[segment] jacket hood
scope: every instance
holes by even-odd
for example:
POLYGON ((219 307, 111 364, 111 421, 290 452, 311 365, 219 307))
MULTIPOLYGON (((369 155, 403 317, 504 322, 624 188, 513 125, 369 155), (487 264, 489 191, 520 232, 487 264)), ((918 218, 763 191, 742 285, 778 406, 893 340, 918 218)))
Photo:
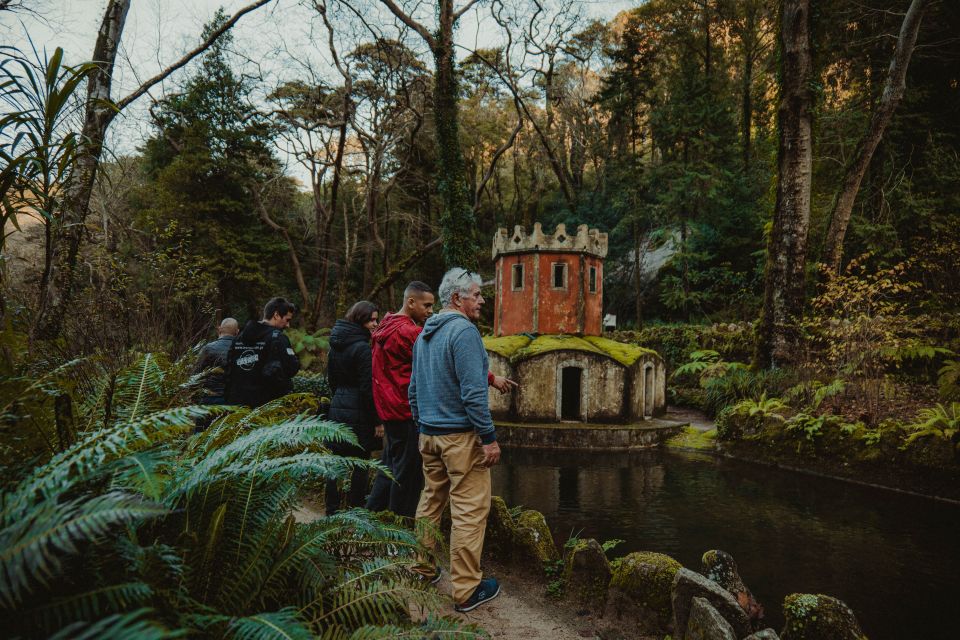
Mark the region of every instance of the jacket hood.
POLYGON ((247 343, 256 342, 269 336, 274 328, 267 324, 254 320, 248 321, 239 335, 240 341, 247 343))
POLYGON ((373 340, 381 345, 386 343, 388 339, 405 328, 411 325, 415 326, 415 322, 408 316, 398 313, 388 313, 383 319, 372 335, 373 340))
POLYGON ((337 350, 345 349, 349 345, 359 342, 368 342, 370 339, 370 333, 367 329, 360 325, 350 321, 339 319, 336 322, 331 332, 329 342, 331 348, 337 350))
POLYGON ((456 312, 442 312, 430 316, 425 323, 422 335, 424 340, 430 340, 437 331, 448 324, 455 322, 462 322, 472 324, 464 315, 456 312))

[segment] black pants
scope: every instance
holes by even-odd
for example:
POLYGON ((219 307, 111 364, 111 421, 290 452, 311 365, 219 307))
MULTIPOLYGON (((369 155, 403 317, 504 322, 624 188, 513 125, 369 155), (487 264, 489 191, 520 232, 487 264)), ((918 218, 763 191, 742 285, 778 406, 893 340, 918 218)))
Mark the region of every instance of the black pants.
MULTIPOLYGON (((370 425, 350 425, 361 446, 355 446, 344 442, 328 443, 327 445, 331 452, 339 456, 369 459, 374 440, 374 427, 370 425)), ((367 469, 354 468, 351 473, 350 487, 346 495, 346 508, 363 507, 367 496, 369 480, 369 473, 367 469)), ((328 480, 326 484, 325 497, 325 515, 332 515, 341 509, 343 502, 337 480, 328 480)))
POLYGON ((380 511, 387 509, 398 515, 414 518, 424 482, 422 460, 418 447, 419 437, 418 428, 411 419, 403 421, 385 421, 386 440, 381 461, 393 474, 395 481, 391 481, 385 474, 379 473, 375 479, 374 486, 366 506, 372 511, 380 511))

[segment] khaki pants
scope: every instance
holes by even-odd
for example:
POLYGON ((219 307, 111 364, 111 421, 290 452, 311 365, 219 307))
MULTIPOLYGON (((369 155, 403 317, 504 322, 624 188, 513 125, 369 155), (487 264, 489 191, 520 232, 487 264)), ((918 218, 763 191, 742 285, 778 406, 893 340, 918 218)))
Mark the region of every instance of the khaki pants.
MULTIPOLYGON (((472 431, 439 436, 419 434, 419 448, 423 461, 425 484, 417 510, 417 518, 426 520, 434 530, 439 529, 442 514, 449 498, 451 509, 452 525, 450 549, 450 560, 454 602, 462 603, 470 597, 482 578, 480 560, 483 547, 487 519, 491 503, 491 478, 489 468, 483 466, 483 450, 479 439, 472 431)), ((435 549, 436 539, 427 533, 420 541, 429 549, 435 549)))

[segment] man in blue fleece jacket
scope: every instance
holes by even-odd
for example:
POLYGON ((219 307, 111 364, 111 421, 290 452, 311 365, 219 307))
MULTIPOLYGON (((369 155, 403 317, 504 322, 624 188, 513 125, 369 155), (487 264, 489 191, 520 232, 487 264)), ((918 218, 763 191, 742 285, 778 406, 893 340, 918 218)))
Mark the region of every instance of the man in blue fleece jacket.
MULTIPOLYGON (((446 272, 438 292, 443 309, 428 319, 414 346, 412 374, 408 392, 412 418, 420 426, 419 448, 422 456, 425 485, 417 510, 417 518, 426 520, 435 529, 439 528, 442 513, 449 498, 452 520, 450 551, 451 579, 456 611, 467 612, 497 596, 500 588, 496 578, 483 578, 480 567, 486 524, 491 502, 490 467, 499 461, 500 451, 489 409, 487 384, 488 360, 480 334, 474 323, 479 317, 484 300, 480 292, 481 277, 460 267, 446 272)), ((429 548, 435 548, 435 537, 427 534, 420 540, 429 548)))

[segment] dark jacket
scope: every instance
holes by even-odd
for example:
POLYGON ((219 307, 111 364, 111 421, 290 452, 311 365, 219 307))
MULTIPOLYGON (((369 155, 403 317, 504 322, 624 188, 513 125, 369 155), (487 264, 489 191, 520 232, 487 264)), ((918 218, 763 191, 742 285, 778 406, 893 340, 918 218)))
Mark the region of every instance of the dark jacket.
POLYGON ((380 423, 373 402, 370 338, 370 333, 361 325, 344 320, 337 320, 329 338, 330 349, 328 356, 328 382, 332 393, 331 406, 328 416, 331 420, 358 427, 370 427, 380 423))
POLYGON ((262 322, 249 321, 234 342, 229 351, 225 395, 229 403, 256 407, 292 392, 292 378, 299 370, 300 365, 289 341, 282 331, 262 322))
MULTIPOLYGON (((225 370, 228 362, 228 353, 233 340, 233 336, 224 335, 208 343, 201 349, 196 367, 195 373, 218 367, 225 370)), ((209 396, 218 397, 223 397, 225 390, 225 372, 223 373, 213 373, 207 376, 204 382, 204 389, 209 392, 209 396)))

